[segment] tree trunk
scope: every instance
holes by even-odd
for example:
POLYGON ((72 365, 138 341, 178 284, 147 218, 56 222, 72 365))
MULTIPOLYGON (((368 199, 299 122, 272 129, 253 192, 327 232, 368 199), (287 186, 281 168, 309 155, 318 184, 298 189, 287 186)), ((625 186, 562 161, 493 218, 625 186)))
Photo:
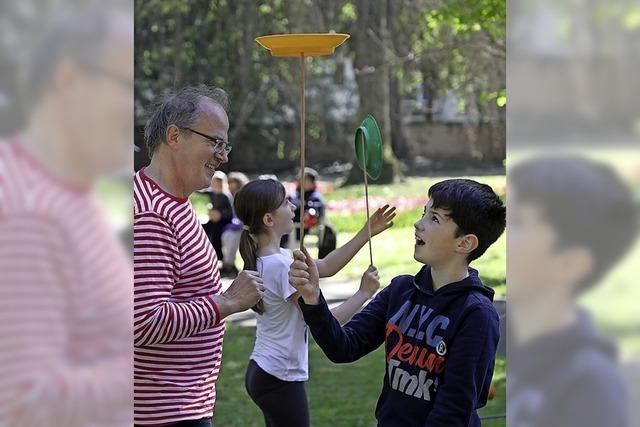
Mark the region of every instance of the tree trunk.
MULTIPOLYGON (((388 0, 371 1, 367 0, 358 0, 356 4, 358 17, 358 23, 355 33, 355 60, 356 76, 360 101, 358 123, 368 114, 372 114, 380 126, 383 142, 383 166, 381 175, 375 184, 387 184, 395 181, 399 171, 399 163, 393 154, 391 142, 391 127, 389 81, 389 64, 385 57, 385 50, 390 45, 385 43, 388 37, 386 13, 388 0)), ((355 161, 352 170, 344 185, 356 184, 364 181, 363 174, 355 161)))

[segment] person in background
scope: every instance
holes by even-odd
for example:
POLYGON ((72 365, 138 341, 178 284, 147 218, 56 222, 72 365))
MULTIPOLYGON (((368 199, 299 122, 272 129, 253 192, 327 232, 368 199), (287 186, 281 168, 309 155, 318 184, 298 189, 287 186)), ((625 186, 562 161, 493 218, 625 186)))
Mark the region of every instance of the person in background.
MULTIPOLYGON (((238 274, 238 270, 235 264, 237 253, 239 248, 241 235, 243 226, 242 222, 238 219, 234 210, 233 215, 230 223, 225 226, 221 236, 223 256, 223 264, 220 273, 222 277, 233 278, 238 274)), ((227 178, 229 191, 231 195, 233 206, 233 199, 237 193, 249 180, 245 174, 241 172, 230 172, 227 178)))
POLYGON ((228 188, 227 177, 225 173, 221 171, 215 171, 211 182, 210 191, 205 192, 210 200, 208 213, 209 221, 203 225, 204 229, 216 252, 218 259, 224 262, 222 246, 222 233, 226 226, 231 223, 233 217, 232 198, 228 188))

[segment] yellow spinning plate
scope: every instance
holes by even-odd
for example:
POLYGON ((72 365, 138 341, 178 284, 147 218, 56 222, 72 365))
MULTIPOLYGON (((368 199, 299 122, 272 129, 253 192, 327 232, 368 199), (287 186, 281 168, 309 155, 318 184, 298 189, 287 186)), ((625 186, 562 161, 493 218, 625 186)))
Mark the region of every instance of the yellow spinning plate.
POLYGON ((280 57, 319 56, 328 55, 332 55, 336 47, 340 46, 344 41, 350 37, 348 34, 330 33, 305 33, 303 34, 286 34, 261 36, 255 39, 261 46, 270 51, 273 56, 280 57))
MULTIPOLYGON (((348 34, 328 33, 323 34, 311 33, 306 33, 302 34, 290 34, 270 35, 257 37, 255 41, 270 52, 272 56, 281 57, 298 57, 300 66, 300 173, 299 182, 302 188, 304 181, 304 175, 306 151, 305 136, 305 68, 304 63, 305 57, 315 56, 332 55, 337 47, 341 45, 346 39, 350 37, 348 34)), ((304 242, 304 222, 301 220, 299 226, 300 228, 300 249, 302 250, 304 242)), ((304 212, 305 201, 304 200, 304 191, 300 191, 300 203, 301 211, 304 212)), ((303 215, 299 215, 302 220, 303 215)))

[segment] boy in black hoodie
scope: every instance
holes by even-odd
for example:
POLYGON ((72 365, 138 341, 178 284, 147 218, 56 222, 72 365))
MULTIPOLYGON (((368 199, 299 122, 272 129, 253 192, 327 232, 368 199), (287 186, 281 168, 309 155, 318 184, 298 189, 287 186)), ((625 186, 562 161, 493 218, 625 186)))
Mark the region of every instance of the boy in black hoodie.
POLYGON ((493 290, 483 285, 476 270, 469 268, 469 263, 483 254, 505 229, 505 208, 499 198, 489 186, 465 179, 453 179, 437 183, 428 190, 429 199, 422 217, 415 224, 415 240, 414 259, 426 265, 414 276, 408 275, 398 276, 347 324, 341 327, 331 314, 319 288, 317 269, 309 255, 296 250, 290 272, 290 283, 299 291, 302 298, 299 303, 306 321, 316 341, 330 360, 336 363, 347 363, 357 360, 385 343, 386 365, 383 387, 376 409, 377 424, 382 427, 441 426, 480 426, 476 410, 485 405, 492 377, 499 334, 498 315, 492 304, 493 290))

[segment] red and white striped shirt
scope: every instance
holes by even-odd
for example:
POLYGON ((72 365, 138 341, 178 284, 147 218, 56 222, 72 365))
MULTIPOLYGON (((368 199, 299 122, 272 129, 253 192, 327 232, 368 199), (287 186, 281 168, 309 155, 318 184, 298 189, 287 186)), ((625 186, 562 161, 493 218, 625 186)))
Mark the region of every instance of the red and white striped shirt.
POLYGON ((216 396, 215 385, 220 368, 224 327, 212 296, 221 293, 221 282, 216 255, 188 199, 179 199, 163 191, 142 169, 134 177, 134 319, 135 423, 143 425, 159 425, 183 420, 203 418, 212 414, 216 396))
POLYGON ((130 426, 133 421, 132 316, 133 310, 131 265, 103 213, 98 200, 91 191, 72 187, 58 179, 15 142, 0 142, 0 426, 31 426, 54 425, 77 427, 92 425, 113 426, 130 426))

